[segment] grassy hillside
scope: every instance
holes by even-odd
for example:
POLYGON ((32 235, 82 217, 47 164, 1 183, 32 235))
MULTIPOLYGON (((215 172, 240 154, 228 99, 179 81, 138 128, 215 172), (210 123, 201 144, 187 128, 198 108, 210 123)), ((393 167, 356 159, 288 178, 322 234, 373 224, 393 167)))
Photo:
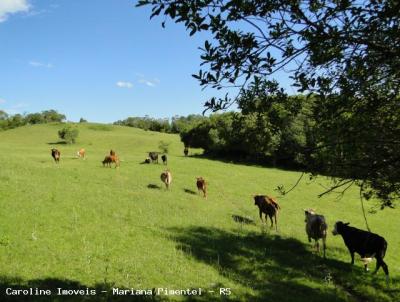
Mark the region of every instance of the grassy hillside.
MULTIPOLYGON (((96 288, 98 293, 96 297, 82 296, 77 300, 132 301, 133 296, 119 297, 111 295, 110 287, 145 289, 161 287, 174 289, 203 288, 203 295, 198 297, 156 296, 155 300, 217 301, 222 300, 242 301, 400 301, 400 247, 398 210, 388 210, 367 216, 371 229, 386 238, 389 244, 385 260, 389 267, 392 283, 390 289, 386 287, 382 270, 375 276, 364 272, 358 255, 353 269, 349 266, 350 258, 341 237, 331 236, 332 225, 338 220, 348 221, 354 226, 365 229, 357 190, 350 191, 339 201, 334 194, 318 199, 317 194, 322 192, 328 183, 322 178, 312 183, 303 182, 287 196, 279 198, 282 209, 278 220, 279 231, 275 232, 259 222, 257 209, 252 199, 254 192, 275 195, 274 188, 282 184, 289 187, 297 181, 299 173, 266 168, 225 163, 198 158, 183 158, 183 146, 176 135, 161 134, 123 127, 91 124, 78 124, 80 134, 76 145, 58 144, 57 132, 63 125, 54 124, 22 127, 0 133, 0 289, 3 295, 6 288, 96 288), (315 254, 305 235, 303 209, 312 207, 326 216, 329 227, 327 261, 315 254), (159 179, 163 164, 141 164, 147 152, 157 150, 160 139, 171 143, 168 166, 173 176, 171 189, 167 192, 159 179), (102 168, 101 161, 111 148, 116 150, 122 160, 120 168, 102 168), (209 181, 209 197, 206 201, 196 193, 195 176, 203 176, 209 181), (56 165, 50 155, 50 150, 54 145, 61 151, 61 163, 56 165), (217 294, 220 287, 230 287, 232 292, 231 296, 221 297, 217 294), (87 152, 87 160, 75 158, 76 151, 83 147, 87 152), (254 224, 241 223, 232 218, 233 214, 253 220, 254 224)), ((47 301, 45 297, 35 296, 35 300, 47 301)), ((13 301, 21 301, 21 297, 8 298, 13 301)), ((69 297, 72 302, 77 297, 69 297)))

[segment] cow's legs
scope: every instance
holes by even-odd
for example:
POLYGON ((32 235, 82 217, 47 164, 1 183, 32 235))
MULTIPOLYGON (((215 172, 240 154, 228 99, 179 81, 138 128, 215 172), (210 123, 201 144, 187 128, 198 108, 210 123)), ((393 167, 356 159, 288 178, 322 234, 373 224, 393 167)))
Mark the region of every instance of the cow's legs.
POLYGON ((378 257, 375 259, 377 260, 376 265, 375 272, 374 270, 373 274, 376 274, 380 267, 382 266, 385 272, 385 274, 389 274, 387 273, 388 271, 387 266, 384 262, 382 258, 378 257), (386 266, 386 271, 384 267, 386 266))
POLYGON ((389 274, 388 267, 385 262, 384 262, 382 258, 378 257, 380 258, 377 258, 377 264, 376 268, 374 272, 374 275, 378 270, 381 265, 385 273, 386 277, 386 283, 389 287, 389 274))
POLYGON ((324 237, 322 238, 323 246, 323 253, 325 259, 326 257, 326 237, 324 237))
POLYGON ((354 265, 354 251, 350 251, 351 257, 351 265, 354 265))

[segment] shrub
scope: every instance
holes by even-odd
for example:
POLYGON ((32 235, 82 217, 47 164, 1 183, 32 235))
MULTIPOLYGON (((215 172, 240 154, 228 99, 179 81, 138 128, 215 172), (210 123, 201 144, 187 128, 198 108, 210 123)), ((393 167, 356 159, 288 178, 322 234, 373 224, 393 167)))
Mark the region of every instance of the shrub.
POLYGON ((164 153, 168 154, 169 148, 170 143, 168 142, 162 141, 162 139, 159 143, 159 150, 163 153, 164 153))
POLYGON ((79 133, 78 129, 74 128, 70 127, 72 126, 68 126, 58 131, 58 133, 59 137, 64 140, 68 144, 75 143, 76 139, 77 138, 79 133))

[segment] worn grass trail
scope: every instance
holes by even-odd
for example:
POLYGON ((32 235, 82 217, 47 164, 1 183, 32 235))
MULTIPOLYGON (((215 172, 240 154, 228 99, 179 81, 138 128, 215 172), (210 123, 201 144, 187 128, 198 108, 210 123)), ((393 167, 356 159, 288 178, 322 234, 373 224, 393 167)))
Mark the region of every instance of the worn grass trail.
MULTIPOLYGON (((300 173, 253 166, 239 165, 183 156, 183 147, 178 136, 109 125, 78 124, 80 135, 76 145, 57 144, 57 131, 63 125, 51 124, 24 127, 0 133, 0 289, 3 294, 6 287, 79 288, 87 287, 108 290, 112 287, 146 289, 161 287, 180 289, 200 287, 217 291, 221 287, 230 287, 233 294, 223 299, 238 301, 400 301, 400 255, 399 250, 400 242, 398 210, 387 210, 367 215, 372 231, 384 236, 389 244, 386 259, 391 274, 392 286, 386 289, 382 270, 375 276, 363 272, 359 256, 352 270, 349 265, 350 257, 341 238, 331 236, 332 225, 338 220, 349 222, 354 226, 365 229, 357 190, 351 190, 339 201, 334 194, 318 199, 317 194, 323 191, 328 182, 322 178, 310 183, 306 179, 287 196, 278 199, 282 208, 278 219, 279 233, 261 225, 252 197, 253 193, 266 193, 277 196, 273 189, 282 184, 289 187, 296 182, 300 173), (311 207, 325 215, 329 226, 327 261, 315 254, 306 239, 303 209, 311 207), (171 143, 168 164, 173 176, 171 188, 168 192, 160 180, 160 174, 166 167, 161 164, 140 164, 150 151, 157 151, 160 139, 171 143), (121 159, 121 168, 102 168, 101 161, 111 148, 116 150, 121 159), (195 176, 203 176, 209 183, 209 197, 205 199, 198 195, 195 183, 195 176), (49 154, 53 145, 61 150, 61 164, 56 165, 49 154), (76 159, 76 150, 86 148, 87 160, 76 159)), ((220 301, 221 297, 214 292, 198 297, 157 296, 156 300, 220 301)), ((117 297, 105 293, 92 297, 81 297, 82 300, 132 301, 132 297, 117 297)), ((368 210, 375 202, 367 202, 368 210)), ((45 297, 34 297, 39 300, 47 301, 45 297)))

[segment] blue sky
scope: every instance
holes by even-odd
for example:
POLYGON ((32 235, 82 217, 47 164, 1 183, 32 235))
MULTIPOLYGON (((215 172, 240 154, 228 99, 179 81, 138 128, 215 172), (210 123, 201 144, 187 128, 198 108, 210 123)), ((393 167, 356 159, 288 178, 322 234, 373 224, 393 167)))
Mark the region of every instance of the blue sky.
POLYGON ((202 112, 204 103, 209 97, 223 94, 211 88, 203 91, 191 74, 198 72, 200 65, 200 51, 198 47, 204 44, 205 34, 189 37, 182 25, 177 25, 169 21, 165 29, 160 26, 161 18, 149 20, 150 8, 135 8, 135 0, 0 0, 0 108, 11 114, 19 113, 36 112, 48 109, 55 109, 67 115, 68 120, 77 121, 81 117, 97 122, 111 122, 131 116, 169 117, 202 112))

